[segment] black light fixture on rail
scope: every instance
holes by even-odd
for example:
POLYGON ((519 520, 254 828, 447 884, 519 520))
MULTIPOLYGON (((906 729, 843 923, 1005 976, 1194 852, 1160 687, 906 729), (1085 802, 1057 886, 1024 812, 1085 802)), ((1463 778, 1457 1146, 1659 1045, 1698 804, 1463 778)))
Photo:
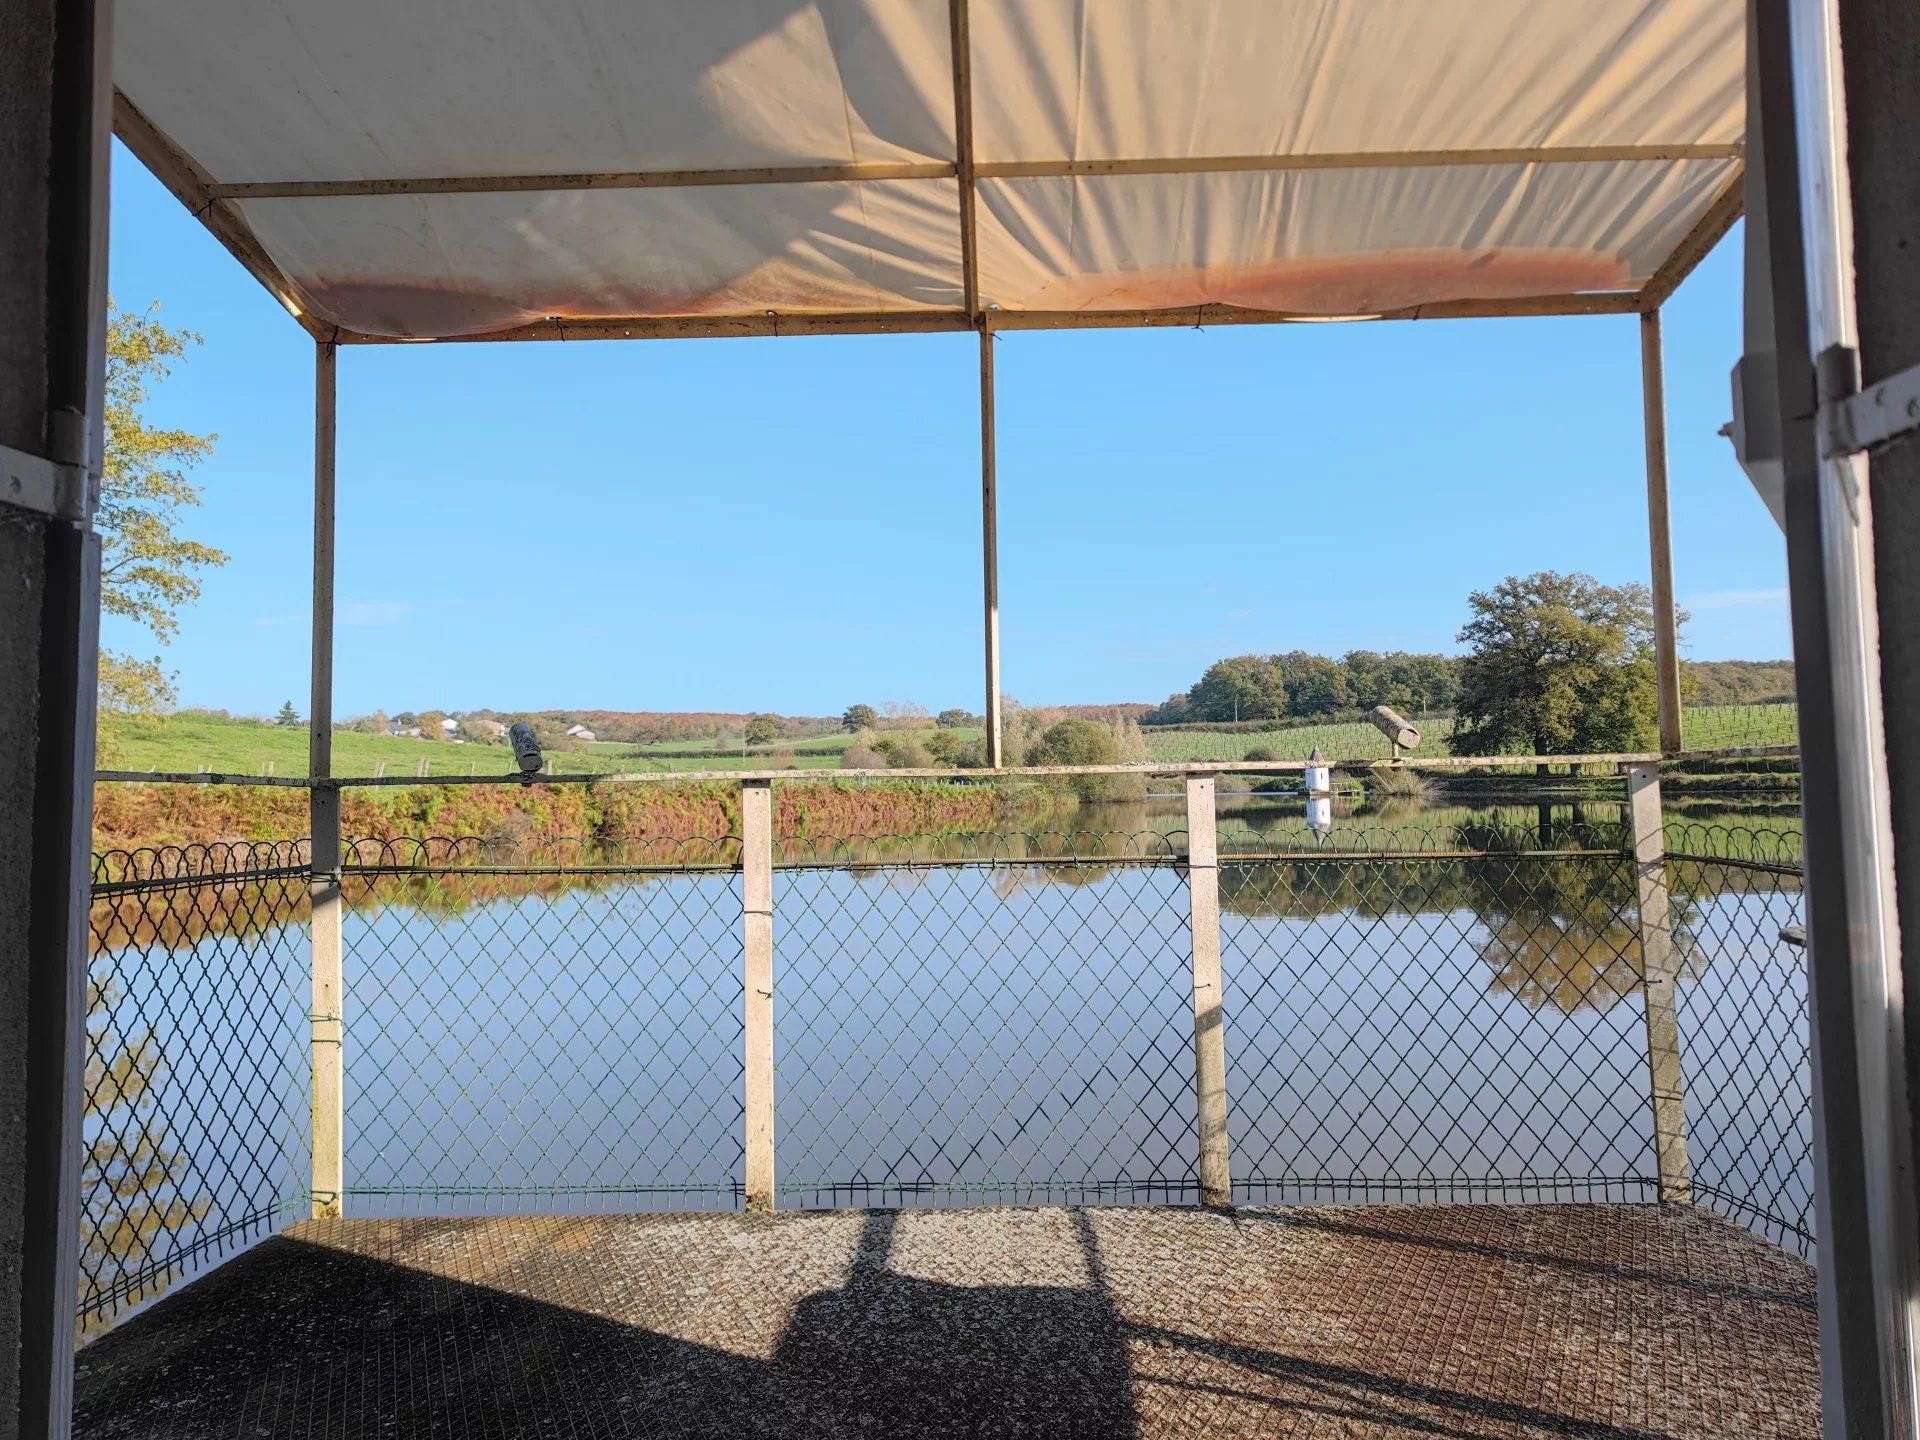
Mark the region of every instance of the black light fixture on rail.
POLYGON ((507 732, 522 779, 527 780, 540 772, 544 763, 541 747, 529 722, 521 721, 513 724, 507 732))

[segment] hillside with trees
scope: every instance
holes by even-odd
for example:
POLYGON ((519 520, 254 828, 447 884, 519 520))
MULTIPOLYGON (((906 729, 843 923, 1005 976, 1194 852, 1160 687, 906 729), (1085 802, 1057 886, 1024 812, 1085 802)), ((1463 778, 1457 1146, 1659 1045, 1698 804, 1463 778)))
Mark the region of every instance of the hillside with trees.
POLYGON ((1700 705, 1746 705, 1791 703, 1795 700, 1793 663, 1789 660, 1759 661, 1724 660, 1720 661, 1682 661, 1682 692, 1688 703, 1700 705))
POLYGON ((1292 719, 1328 719, 1386 704, 1415 715, 1450 710, 1459 696, 1458 660, 1444 655, 1354 650, 1337 659, 1297 650, 1281 654, 1249 654, 1218 660, 1185 692, 1177 693, 1138 718, 1145 725, 1240 723, 1292 719))
MULTIPOLYGON (((1175 693, 1160 705, 1064 706, 1074 714, 1101 720, 1126 715, 1148 727, 1192 726, 1264 729, 1357 718, 1381 703, 1412 716, 1451 714, 1459 707, 1471 655, 1354 650, 1336 658, 1297 650, 1280 654, 1249 654, 1216 660, 1187 691, 1175 693)), ((1792 661, 1681 661, 1682 690, 1686 703, 1702 706, 1780 704, 1794 701, 1792 661)))

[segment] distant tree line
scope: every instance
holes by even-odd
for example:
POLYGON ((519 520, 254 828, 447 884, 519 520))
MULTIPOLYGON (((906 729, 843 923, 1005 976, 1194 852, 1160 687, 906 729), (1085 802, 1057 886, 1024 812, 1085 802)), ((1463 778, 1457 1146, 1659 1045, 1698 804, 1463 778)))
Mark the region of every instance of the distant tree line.
MULTIPOLYGON (((1095 719, 1128 714, 1145 726, 1294 722, 1315 723, 1363 712, 1381 703, 1411 715, 1455 712, 1461 707, 1463 678, 1469 671, 1471 655, 1354 650, 1336 658, 1297 650, 1281 654, 1235 656, 1215 662, 1189 690, 1174 694, 1159 706, 1069 707, 1095 719)), ((1681 661, 1682 691, 1688 705, 1782 704, 1794 700, 1792 661, 1681 661)), ((1621 606, 1616 595, 1610 623, 1617 624, 1628 610, 1637 618, 1645 607, 1621 606)), ((1645 637, 1635 634, 1616 658, 1622 660, 1645 637)))
POLYGON ((1452 710, 1460 694, 1459 661, 1446 655, 1354 650, 1337 659, 1297 650, 1281 654, 1248 654, 1216 661, 1187 691, 1175 694, 1139 718, 1143 725, 1159 725, 1332 717, 1382 704, 1413 714, 1452 710))
POLYGON ((896 730, 924 730, 930 723, 942 729, 962 728, 978 724, 980 718, 961 708, 942 709, 936 718, 925 706, 909 701, 887 701, 878 708, 866 703, 858 703, 848 706, 839 719, 837 728, 846 733, 858 734, 863 731, 896 730))

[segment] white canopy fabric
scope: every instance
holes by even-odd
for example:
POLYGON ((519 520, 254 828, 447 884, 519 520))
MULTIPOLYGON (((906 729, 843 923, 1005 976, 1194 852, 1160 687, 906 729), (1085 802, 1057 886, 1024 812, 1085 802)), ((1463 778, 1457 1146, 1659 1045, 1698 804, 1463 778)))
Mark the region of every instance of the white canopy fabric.
POLYGON ((1743 0, 744 0, 119 0, 115 60, 120 135, 315 332, 349 340, 566 334, 567 326, 705 318, 760 330, 813 320, 871 329, 1101 323, 1227 306, 1268 318, 1515 309, 1633 308, 1648 287, 1670 286, 1737 212, 1744 114, 1743 0))

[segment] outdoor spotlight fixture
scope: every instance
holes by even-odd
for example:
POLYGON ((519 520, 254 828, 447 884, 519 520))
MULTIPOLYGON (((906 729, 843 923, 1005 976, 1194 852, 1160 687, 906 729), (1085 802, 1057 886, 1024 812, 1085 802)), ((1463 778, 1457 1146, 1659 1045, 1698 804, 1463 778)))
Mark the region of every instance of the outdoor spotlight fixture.
POLYGON ((1398 759, 1401 751, 1415 749, 1420 743, 1420 731, 1390 707, 1383 704, 1374 707, 1366 718, 1388 737, 1394 748, 1394 758, 1398 759))
POLYGON ((507 732, 522 778, 529 778, 539 773, 544 763, 541 747, 529 722, 521 721, 513 724, 507 732))

